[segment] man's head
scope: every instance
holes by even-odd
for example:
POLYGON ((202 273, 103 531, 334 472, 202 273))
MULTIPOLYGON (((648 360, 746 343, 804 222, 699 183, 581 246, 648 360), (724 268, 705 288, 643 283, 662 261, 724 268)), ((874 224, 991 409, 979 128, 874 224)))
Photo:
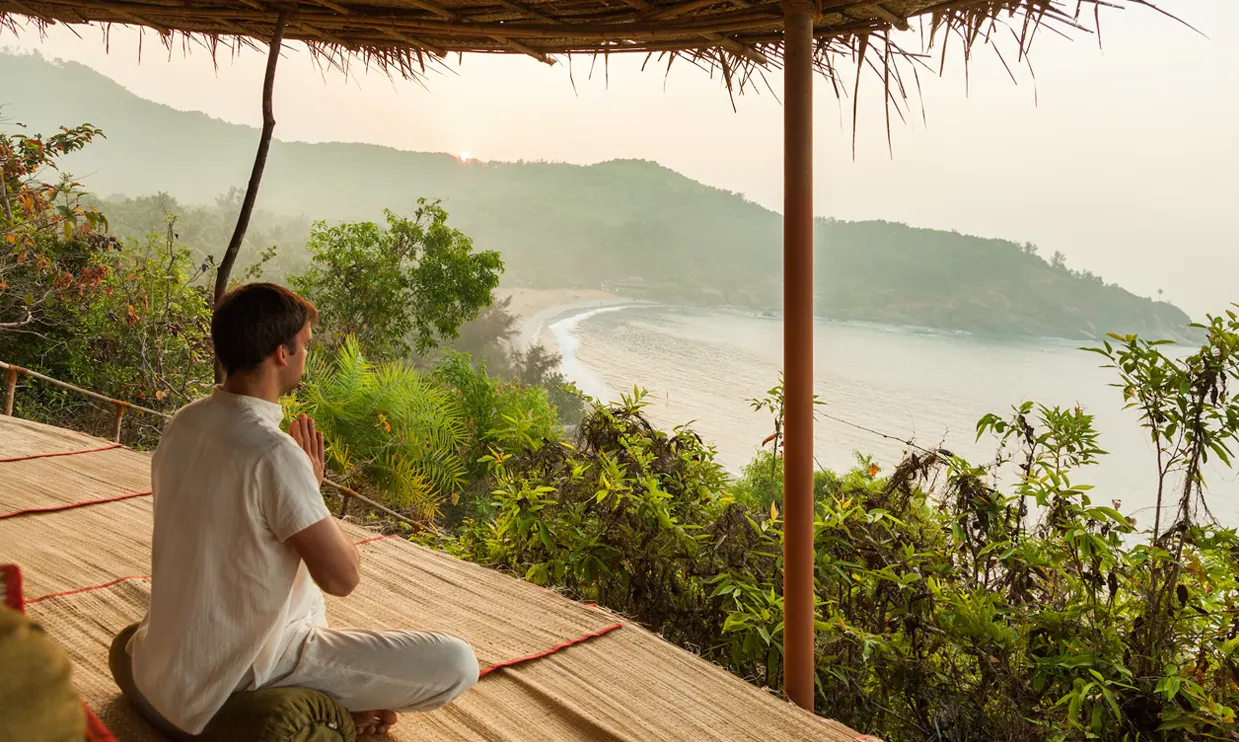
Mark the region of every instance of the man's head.
POLYGON ((228 291, 215 310, 211 330, 215 353, 227 375, 254 374, 260 376, 271 375, 278 383, 282 395, 295 389, 304 370, 308 343, 319 314, 311 303, 284 287, 268 283, 250 283, 228 291))

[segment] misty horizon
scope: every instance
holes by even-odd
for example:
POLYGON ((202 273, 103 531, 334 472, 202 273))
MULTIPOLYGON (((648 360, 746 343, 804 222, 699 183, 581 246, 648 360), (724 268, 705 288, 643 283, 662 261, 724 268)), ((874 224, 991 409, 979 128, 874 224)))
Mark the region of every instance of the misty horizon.
MULTIPOLYGON (((1163 296, 1196 317, 1221 311, 1237 298, 1227 277, 1239 267, 1234 250, 1239 223, 1230 206, 1239 194, 1231 173, 1239 168, 1239 150, 1230 129, 1239 110, 1239 91, 1227 77, 1238 65, 1239 8, 1214 0, 1165 4, 1205 37, 1149 10, 1102 14, 1102 50, 1084 33, 1069 42, 1044 32, 1032 49, 1036 79, 1015 69, 1018 86, 992 54, 979 49, 965 75, 954 47, 943 77, 921 74, 921 94, 911 89, 906 121, 893 117, 889 156, 880 81, 866 75, 860 87, 856 156, 852 158, 851 98, 838 102, 827 79, 816 83, 816 213, 847 221, 881 220, 1039 245, 1043 256, 1062 251, 1072 267, 1093 272, 1144 297, 1163 296)), ((556 162, 577 165, 632 159, 650 161, 707 185, 735 193, 776 213, 781 212, 781 107, 760 83, 731 100, 720 82, 693 68, 640 72, 641 59, 614 58, 590 74, 588 59, 547 67, 527 58, 472 55, 419 83, 396 80, 354 66, 347 77, 309 65, 303 46, 288 44, 276 86, 276 139, 287 142, 367 143, 409 152, 468 154, 477 162, 556 162)), ((138 33, 125 27, 111 30, 110 55, 93 35, 54 27, 46 34, 0 35, 0 44, 86 64, 142 98, 250 128, 258 123, 262 53, 246 52, 214 61, 201 49, 171 53, 147 36, 138 63, 138 33)), ((772 90, 782 89, 778 73, 768 75, 772 90)))

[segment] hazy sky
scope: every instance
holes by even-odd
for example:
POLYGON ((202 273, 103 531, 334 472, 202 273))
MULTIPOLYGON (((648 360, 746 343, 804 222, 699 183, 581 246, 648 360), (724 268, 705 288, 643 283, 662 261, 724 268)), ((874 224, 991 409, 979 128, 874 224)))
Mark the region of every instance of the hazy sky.
MULTIPOLYGON (((1145 296, 1164 288, 1166 297, 1196 315, 1239 301, 1239 135, 1239 3, 1232 0, 1160 0, 1160 5, 1202 30, 1204 37, 1147 9, 1102 9, 1102 50, 1093 36, 1076 33, 1073 42, 1043 32, 1032 50, 1035 83, 1027 70, 1017 70, 1017 86, 990 49, 976 49, 966 89, 961 53, 952 46, 944 76, 920 75, 928 125, 922 124, 916 95, 907 125, 894 120, 893 159, 887 152, 880 80, 870 75, 863 80, 857 156, 851 155, 851 100, 841 105, 824 79, 816 86, 816 213, 846 219, 885 219, 1037 243, 1045 255, 1061 249, 1073 266, 1092 270, 1145 296)), ((781 106, 762 86, 736 98, 736 113, 720 81, 681 61, 665 76, 665 65, 654 62, 642 73, 643 57, 612 57, 608 77, 599 61, 591 80, 588 57, 548 67, 526 57, 469 56, 418 84, 355 68, 350 78, 315 67, 302 47, 291 44, 280 67, 276 88, 276 137, 287 140, 372 142, 410 150, 463 152, 485 160, 543 159, 585 164, 621 157, 654 160, 705 183, 735 191, 773 209, 781 210, 781 106)), ((202 49, 169 55, 153 32, 146 32, 140 65, 135 31, 114 28, 108 54, 96 29, 84 28, 80 38, 61 28, 45 37, 0 35, 0 42, 86 63, 146 98, 238 123, 258 125, 263 55, 251 51, 213 63, 202 49)), ((918 49, 921 41, 911 32, 900 43, 918 49)), ((781 91, 781 77, 771 74, 771 87, 781 91)))

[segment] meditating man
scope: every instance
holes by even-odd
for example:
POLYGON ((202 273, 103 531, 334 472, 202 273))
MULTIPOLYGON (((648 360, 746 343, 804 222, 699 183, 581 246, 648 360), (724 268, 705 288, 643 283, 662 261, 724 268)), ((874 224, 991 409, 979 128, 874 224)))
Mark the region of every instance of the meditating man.
POLYGON ((153 458, 154 521, 150 609, 128 646, 136 686, 149 714, 186 734, 199 734, 233 692, 276 687, 306 687, 331 695, 353 714, 359 733, 384 732, 396 721, 395 711, 427 711, 450 702, 478 681, 478 665, 470 645, 454 637, 430 633, 327 628, 322 591, 345 597, 359 584, 359 553, 328 512, 319 491, 324 471, 324 440, 313 421, 301 416, 283 433, 280 397, 299 386, 317 313, 313 305, 281 286, 249 283, 228 293, 215 311, 210 334, 227 379, 212 395, 182 408, 169 425, 153 458))

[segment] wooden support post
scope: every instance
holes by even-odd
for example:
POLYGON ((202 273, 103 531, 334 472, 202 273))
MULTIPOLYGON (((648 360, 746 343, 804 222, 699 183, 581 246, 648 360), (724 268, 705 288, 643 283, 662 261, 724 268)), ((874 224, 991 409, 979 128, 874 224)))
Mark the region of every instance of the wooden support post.
POLYGON ((113 440, 119 443, 121 439, 121 435, 123 419, 127 410, 127 406, 123 404, 118 403, 114 405, 115 411, 113 431, 113 440))
POLYGON ((18 372, 16 367, 10 366, 8 369, 7 374, 3 407, 3 415, 12 417, 14 408, 18 372))
MULTIPOLYGON (((260 185, 275 124, 272 102, 274 79, 289 14, 289 10, 283 10, 279 14, 270 44, 262 94, 262 105, 263 125, 251 174, 232 237, 218 268, 214 288, 214 301, 217 306, 227 290, 230 275, 249 223, 260 185)), ((217 361, 215 374, 217 383, 223 380, 222 368, 217 361)))
POLYGON ((347 513, 348 508, 351 502, 352 496, 346 493, 341 493, 342 500, 340 509, 339 518, 344 519, 347 513))
POLYGON ((784 57, 784 368, 785 411, 784 440, 784 625, 785 693, 790 700, 809 711, 814 709, 815 691, 814 471, 813 328, 813 249, 814 245, 812 136, 813 30, 816 5, 808 0, 785 0, 784 57))

